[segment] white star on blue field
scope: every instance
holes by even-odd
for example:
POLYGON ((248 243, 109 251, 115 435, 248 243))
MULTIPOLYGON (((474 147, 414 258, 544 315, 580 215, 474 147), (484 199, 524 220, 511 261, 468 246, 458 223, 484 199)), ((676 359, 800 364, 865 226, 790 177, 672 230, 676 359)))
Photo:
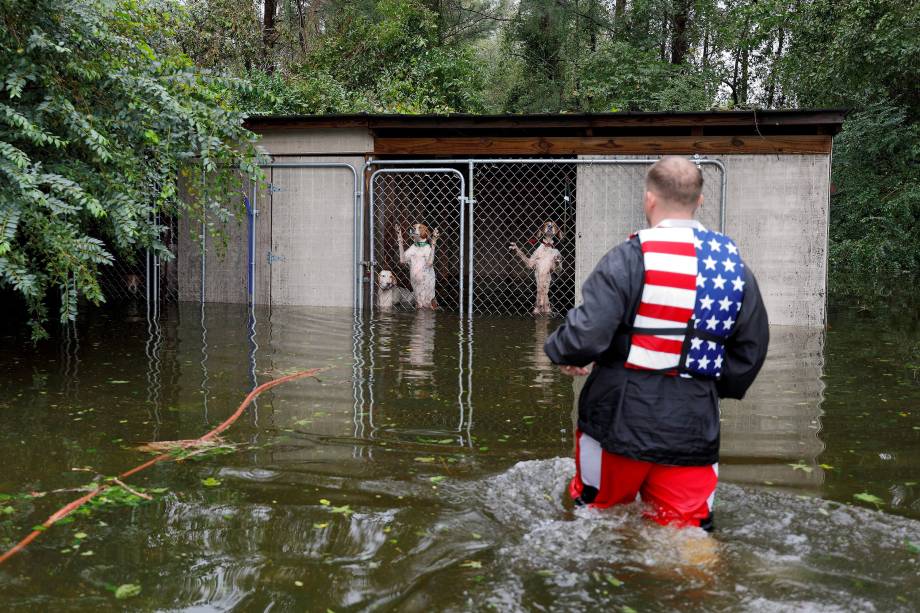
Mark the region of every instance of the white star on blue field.
MULTIPOLYGON (((744 266, 738 254, 738 249, 728 237, 715 232, 696 229, 694 242, 700 267, 696 278, 697 298, 694 309, 694 328, 725 338, 730 333, 740 311, 744 285, 744 266)), ((691 338, 690 346, 686 359, 685 367, 693 371, 713 376, 719 375, 724 358, 724 348, 722 344, 697 338, 691 338)))

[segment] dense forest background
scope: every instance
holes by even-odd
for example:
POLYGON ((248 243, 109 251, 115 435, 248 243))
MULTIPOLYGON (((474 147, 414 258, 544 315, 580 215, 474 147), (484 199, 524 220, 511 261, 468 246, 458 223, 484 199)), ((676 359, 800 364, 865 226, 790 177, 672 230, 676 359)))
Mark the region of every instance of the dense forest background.
POLYGON ((95 280, 97 268, 111 259, 109 251, 148 246, 163 250, 150 220, 155 210, 201 218, 206 210, 230 216, 219 194, 233 187, 229 166, 254 176, 252 138, 240 125, 245 115, 342 112, 469 113, 577 112, 844 107, 852 111, 834 146, 831 246, 833 268, 918 272, 920 263, 920 3, 891 0, 131 0, 0 0, 0 284, 18 289, 40 323, 44 295, 53 287, 63 291, 65 318, 80 296, 103 299, 95 280), (193 198, 187 203, 178 201, 175 176, 189 181, 193 198))

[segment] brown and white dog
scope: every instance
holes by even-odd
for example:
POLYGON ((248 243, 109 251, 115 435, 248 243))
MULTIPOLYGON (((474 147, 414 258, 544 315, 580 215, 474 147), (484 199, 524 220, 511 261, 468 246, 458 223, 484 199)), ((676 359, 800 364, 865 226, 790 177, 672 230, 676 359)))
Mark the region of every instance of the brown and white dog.
POLYGON ((409 266, 409 275, 417 309, 437 309, 437 303, 435 298, 436 278, 434 269, 435 247, 439 234, 437 228, 431 233, 425 224, 417 223, 410 227, 408 232, 413 241, 412 245, 405 249, 402 232, 399 226, 395 226, 399 244, 400 263, 409 266))
POLYGON ((562 240, 562 232, 557 224, 551 221, 546 221, 541 226, 537 233, 540 243, 529 259, 526 254, 513 241, 510 245, 511 250, 517 255, 528 268, 533 270, 536 284, 536 298, 533 311, 533 315, 552 315, 552 307, 549 300, 549 296, 552 274, 560 263, 561 254, 555 247, 555 240, 562 240))
POLYGON ((378 307, 381 311, 388 312, 395 308, 402 310, 415 308, 414 297, 412 293, 407 289, 398 286, 393 272, 389 270, 381 270, 378 274, 378 284, 377 303, 378 307))

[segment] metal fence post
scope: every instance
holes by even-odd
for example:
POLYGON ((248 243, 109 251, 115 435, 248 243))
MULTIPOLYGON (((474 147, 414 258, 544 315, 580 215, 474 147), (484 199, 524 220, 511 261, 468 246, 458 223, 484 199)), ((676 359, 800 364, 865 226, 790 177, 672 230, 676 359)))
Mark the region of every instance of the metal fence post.
POLYGON ((469 180, 469 236, 468 259, 469 259, 468 276, 467 316, 472 317, 473 311, 473 299, 475 283, 474 278, 475 256, 475 243, 474 220, 476 204, 474 189, 474 184, 475 162, 471 159, 468 166, 469 180))

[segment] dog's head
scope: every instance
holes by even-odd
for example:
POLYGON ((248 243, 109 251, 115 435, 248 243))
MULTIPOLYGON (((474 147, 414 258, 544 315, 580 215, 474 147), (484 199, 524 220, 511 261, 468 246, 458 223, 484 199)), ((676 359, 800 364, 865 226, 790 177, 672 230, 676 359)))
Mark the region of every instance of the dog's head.
POLYGON ((556 240, 561 240, 563 236, 562 231, 556 223, 550 220, 546 220, 541 226, 538 232, 539 237, 545 242, 552 243, 556 240))
POLYGON ((413 241, 418 242, 427 242, 430 235, 427 225, 420 223, 412 225, 409 229, 409 234, 413 241))
POLYGON ((383 290, 387 290, 391 289, 396 286, 396 282, 395 278, 393 274, 390 270, 381 270, 378 274, 378 285, 379 289, 383 290))

